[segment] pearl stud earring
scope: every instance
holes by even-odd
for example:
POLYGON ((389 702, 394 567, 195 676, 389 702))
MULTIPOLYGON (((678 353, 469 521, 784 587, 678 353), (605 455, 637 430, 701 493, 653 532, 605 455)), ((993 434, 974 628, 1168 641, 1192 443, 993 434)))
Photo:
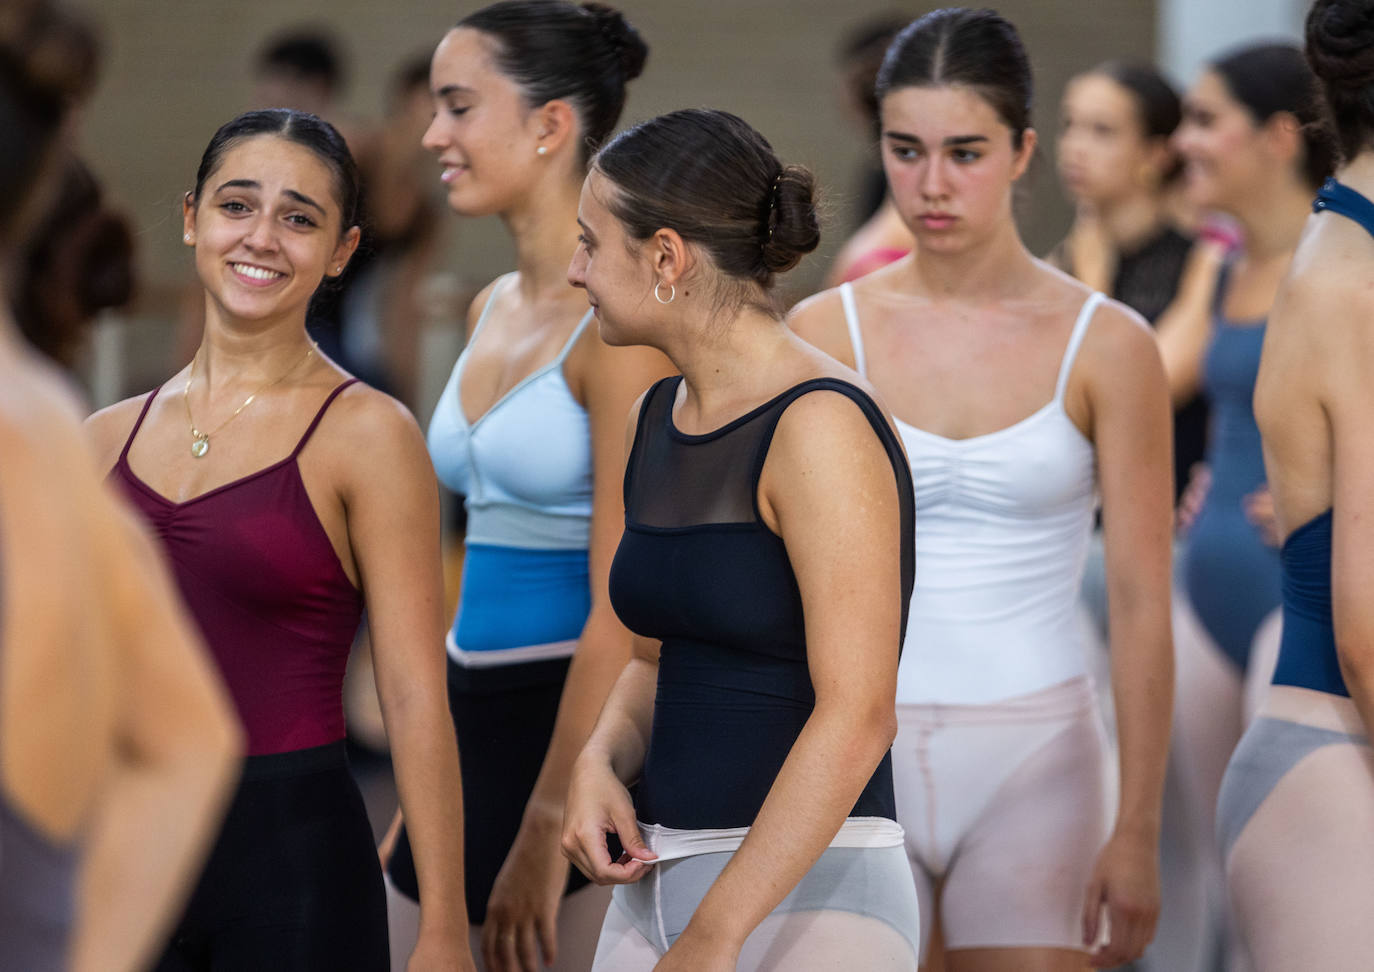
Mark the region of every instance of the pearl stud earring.
POLYGON ((542 146, 538 146, 536 150, 538 155, 542 156, 546 155, 548 150, 546 146, 540 145, 542 146))

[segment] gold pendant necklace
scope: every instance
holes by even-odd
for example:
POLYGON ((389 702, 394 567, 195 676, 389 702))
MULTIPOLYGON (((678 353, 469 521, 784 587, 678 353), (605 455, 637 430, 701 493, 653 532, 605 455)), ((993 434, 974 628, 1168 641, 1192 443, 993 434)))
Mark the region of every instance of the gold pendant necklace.
POLYGON ((211 432, 203 432, 198 429, 193 418, 189 401, 189 392, 194 376, 198 353, 193 359, 183 393, 183 399, 193 441, 190 448, 191 455, 199 460, 209 452, 211 436, 219 432, 250 405, 259 394, 278 384, 304 364, 317 349, 317 345, 312 341, 310 347, 302 358, 280 376, 257 389, 223 422, 211 432))

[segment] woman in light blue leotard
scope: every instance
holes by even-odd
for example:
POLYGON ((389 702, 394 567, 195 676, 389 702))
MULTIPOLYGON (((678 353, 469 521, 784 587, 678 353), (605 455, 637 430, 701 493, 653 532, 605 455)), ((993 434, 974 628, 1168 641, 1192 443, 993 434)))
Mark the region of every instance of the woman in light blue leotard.
MULTIPOLYGON (((613 349, 601 342, 585 295, 568 284, 567 269, 578 243, 577 205, 591 149, 605 139, 618 120, 628 81, 640 73, 648 50, 634 29, 612 8, 548 0, 510 0, 473 11, 442 39, 430 67, 437 114, 423 141, 438 160, 450 207, 464 216, 500 215, 515 241, 516 269, 482 290, 468 314, 468 341, 431 419, 427 443, 443 484, 464 497, 468 516, 460 604, 447 639, 450 702, 463 756, 466 876, 474 948, 488 972, 551 966, 555 971, 587 968, 609 896, 571 872, 559 845, 566 778, 613 681, 629 657, 629 635, 608 606, 605 580, 623 521, 621 498, 625 419, 635 398, 667 369, 666 361, 643 349, 613 349)), ((388 865, 393 944, 414 934, 416 879, 404 830, 388 865)))
MULTIPOLYGON (((1212 825, 1222 773, 1253 703, 1250 696, 1267 682, 1278 640, 1279 564, 1262 515, 1268 498, 1260 441, 1251 402, 1268 313, 1305 219, 1313 192, 1330 170, 1331 154, 1322 136, 1302 126, 1317 119, 1318 111, 1310 96, 1312 77, 1297 47, 1276 44, 1245 47, 1217 58, 1203 72, 1185 97, 1184 120, 1174 140, 1185 161, 1185 184, 1191 202, 1203 210, 1224 212, 1237 223, 1241 243, 1219 273, 1211 313, 1198 313, 1191 336, 1184 329, 1160 336, 1176 398, 1198 377, 1212 399, 1207 458, 1212 482, 1186 537, 1175 623, 1177 658, 1176 759, 1196 871, 1192 880, 1206 891, 1212 936, 1227 935, 1225 895, 1212 825)), ((1212 951, 1203 941, 1199 953, 1212 951)))

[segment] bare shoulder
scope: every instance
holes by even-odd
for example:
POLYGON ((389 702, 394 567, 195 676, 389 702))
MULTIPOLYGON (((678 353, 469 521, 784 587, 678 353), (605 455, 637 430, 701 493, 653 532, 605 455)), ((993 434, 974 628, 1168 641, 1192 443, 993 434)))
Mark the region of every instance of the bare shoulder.
POLYGON ((1271 328, 1280 335, 1292 334, 1329 351, 1374 349, 1374 329, 1369 325, 1374 316, 1374 241, 1365 230, 1347 219, 1336 220, 1313 217, 1295 253, 1289 270, 1280 286, 1271 315, 1271 328))
POLYGON ((1156 353, 1156 341, 1153 330, 1139 313, 1117 300, 1106 298, 1095 309, 1083 339, 1083 351, 1094 348, 1094 353, 1112 353, 1129 354, 1156 353))
MULTIPOLYGON (((322 421, 320 430, 341 441, 347 441, 358 452, 393 448, 398 445, 409 445, 416 439, 423 448, 423 437, 416 419, 406 406, 391 396, 360 381, 340 392, 322 421)), ((366 456, 358 456, 365 461, 369 461, 366 456)))
POLYGON ((887 413, 869 383, 852 372, 824 376, 852 384, 862 395, 831 388, 818 388, 801 395, 789 404, 779 419, 769 454, 771 459, 776 452, 786 465, 800 471, 875 460, 884 454, 885 450, 875 427, 875 422, 890 423, 887 413))
POLYGON ((839 288, 822 291, 800 302, 792 308, 787 317, 787 323, 790 329, 805 341, 839 361, 852 365, 855 359, 848 336, 844 316, 844 311, 839 288))
POLYGON ((109 468, 113 465, 128 439, 141 412, 148 400, 149 392, 122 401, 98 410, 85 419, 85 431, 100 467, 109 468))

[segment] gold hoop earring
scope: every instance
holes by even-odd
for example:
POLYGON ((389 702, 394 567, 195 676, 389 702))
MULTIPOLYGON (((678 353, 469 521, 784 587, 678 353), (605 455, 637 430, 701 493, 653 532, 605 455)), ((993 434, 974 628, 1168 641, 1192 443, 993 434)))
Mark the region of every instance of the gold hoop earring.
POLYGON ((675 285, 670 282, 670 295, 668 299, 663 299, 659 292, 662 281, 658 281, 655 285, 653 292, 655 299, 661 304, 666 305, 672 303, 676 296, 675 285))

